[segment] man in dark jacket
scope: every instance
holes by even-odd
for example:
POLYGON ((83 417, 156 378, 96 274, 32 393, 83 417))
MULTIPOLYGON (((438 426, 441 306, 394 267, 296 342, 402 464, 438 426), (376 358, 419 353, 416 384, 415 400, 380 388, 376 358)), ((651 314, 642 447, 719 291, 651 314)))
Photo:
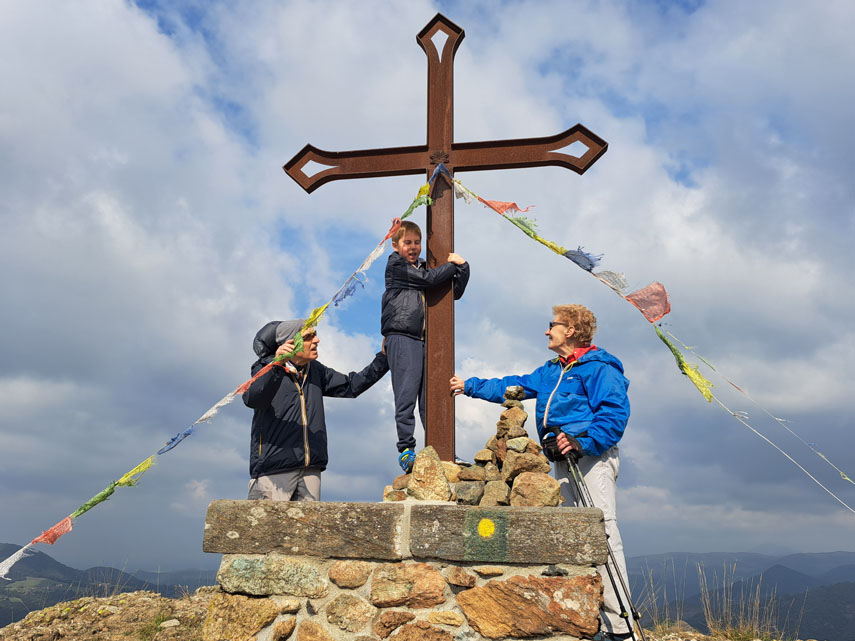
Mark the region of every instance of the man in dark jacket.
POLYGON ((457 253, 450 253, 445 264, 429 269, 421 258, 421 231, 415 223, 404 221, 392 237, 393 252, 389 257, 385 274, 385 291, 382 298, 381 319, 381 332, 384 337, 392 377, 397 435, 398 462, 405 474, 411 471, 415 458, 415 422, 414 411, 417 398, 423 428, 425 421, 424 393, 425 335, 425 290, 452 280, 455 301, 462 296, 470 275, 469 265, 457 253))
POLYGON ((253 376, 278 357, 294 352, 294 339, 301 331, 303 348, 254 380, 242 397, 245 404, 254 410, 251 435, 249 499, 319 501, 321 496, 321 473, 328 464, 327 438, 324 411, 323 396, 354 398, 368 389, 389 371, 384 351, 376 354, 372 362, 360 372, 343 374, 317 361, 319 339, 314 328, 302 329, 304 320, 268 322, 256 335, 252 346, 259 359, 252 366, 253 376))

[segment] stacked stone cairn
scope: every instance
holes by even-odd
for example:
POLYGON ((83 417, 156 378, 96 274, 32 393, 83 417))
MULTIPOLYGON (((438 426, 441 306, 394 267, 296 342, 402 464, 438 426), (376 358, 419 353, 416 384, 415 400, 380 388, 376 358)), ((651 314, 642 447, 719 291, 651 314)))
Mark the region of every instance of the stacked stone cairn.
POLYGON ((559 484, 550 474, 551 466, 540 445, 529 437, 524 426, 528 417, 521 402, 525 394, 520 386, 506 388, 503 405, 504 409, 497 424, 497 432, 489 439, 484 448, 475 454, 473 466, 440 460, 434 449, 428 446, 417 454, 412 472, 395 478, 392 485, 385 487, 383 501, 427 500, 455 502, 459 504, 485 507, 508 506, 531 507, 555 507, 562 501, 559 484))

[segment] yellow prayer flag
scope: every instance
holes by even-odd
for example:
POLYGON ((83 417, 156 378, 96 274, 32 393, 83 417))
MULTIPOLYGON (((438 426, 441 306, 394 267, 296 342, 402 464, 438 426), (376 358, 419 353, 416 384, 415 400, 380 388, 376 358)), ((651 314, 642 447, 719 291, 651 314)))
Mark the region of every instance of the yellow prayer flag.
POLYGON ((684 362, 682 369, 683 371, 708 402, 711 402, 712 398, 712 393, 710 389, 712 383, 705 378, 698 370, 697 368, 684 362))
POLYGON ((154 464, 154 455, 153 455, 142 462, 124 475, 116 482, 116 486, 122 486, 126 487, 135 485, 139 477, 149 469, 154 464))
POLYGON ((316 326, 320 319, 323 315, 328 307, 330 303, 328 302, 322 306, 314 309, 309 317, 303 325, 303 329, 308 329, 308 328, 316 326))

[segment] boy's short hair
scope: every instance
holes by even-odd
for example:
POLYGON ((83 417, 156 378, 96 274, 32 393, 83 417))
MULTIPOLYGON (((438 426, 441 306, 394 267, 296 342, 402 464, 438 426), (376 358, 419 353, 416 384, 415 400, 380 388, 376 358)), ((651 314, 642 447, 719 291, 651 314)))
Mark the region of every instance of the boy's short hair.
POLYGON ((589 346, 597 329, 597 322, 595 316, 589 309, 582 305, 574 304, 558 305, 553 307, 553 313, 555 317, 564 322, 575 329, 574 337, 580 346, 589 346))
POLYGON ((412 232, 417 234, 421 239, 422 235, 421 230, 417 224, 411 221, 402 221, 400 226, 394 233, 391 238, 393 243, 397 244, 404 235, 408 232, 412 232))

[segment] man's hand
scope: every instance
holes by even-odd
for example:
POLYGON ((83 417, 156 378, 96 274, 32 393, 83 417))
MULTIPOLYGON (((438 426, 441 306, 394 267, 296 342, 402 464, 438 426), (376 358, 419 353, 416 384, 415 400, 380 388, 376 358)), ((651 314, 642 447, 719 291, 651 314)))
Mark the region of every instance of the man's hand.
POLYGON ((450 380, 450 392, 452 396, 455 396, 463 393, 465 384, 463 379, 462 379, 455 374, 450 380))
POLYGON ((466 261, 458 254, 453 252, 448 254, 447 262, 459 265, 463 265, 466 261))
POLYGON ((290 339, 282 344, 277 348, 275 355, 277 358, 284 355, 291 354, 294 350, 294 339, 290 339))

